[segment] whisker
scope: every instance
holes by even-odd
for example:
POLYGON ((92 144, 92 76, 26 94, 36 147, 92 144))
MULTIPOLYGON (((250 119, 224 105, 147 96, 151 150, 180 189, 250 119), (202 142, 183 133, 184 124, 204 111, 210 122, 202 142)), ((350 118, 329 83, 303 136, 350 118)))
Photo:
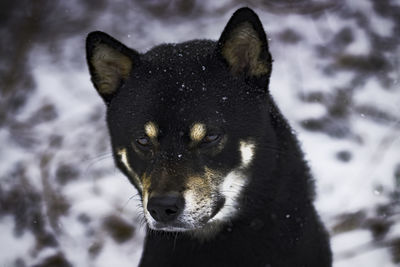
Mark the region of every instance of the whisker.
POLYGON ((139 194, 137 193, 135 194, 128 198, 128 199, 123 206, 121 211, 125 211, 124 210, 132 199, 139 196, 139 194))
POLYGON ((91 168, 96 164, 106 159, 111 158, 112 158, 112 154, 113 153, 109 152, 100 155, 89 160, 89 162, 84 172, 85 177, 86 176, 91 168))
POLYGON ((177 238, 178 236, 178 232, 175 233, 175 234, 173 246, 173 252, 175 250, 177 238))
POLYGON ((89 161, 89 164, 92 164, 97 162, 97 160, 110 157, 111 155, 112 157, 112 152, 105 152, 107 153, 103 153, 96 156, 85 161, 89 161))

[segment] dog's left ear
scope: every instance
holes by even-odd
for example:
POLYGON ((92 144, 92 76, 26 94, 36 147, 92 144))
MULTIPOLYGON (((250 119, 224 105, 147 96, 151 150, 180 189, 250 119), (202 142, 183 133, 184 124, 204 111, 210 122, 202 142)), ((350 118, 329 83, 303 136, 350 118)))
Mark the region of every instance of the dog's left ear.
POLYGON ((261 79, 267 81, 271 72, 272 60, 268 48, 267 38, 265 32, 259 19, 255 12, 249 8, 239 8, 232 16, 225 28, 217 44, 217 52, 227 63, 233 75, 244 75, 248 78, 267 78, 265 79, 261 79))

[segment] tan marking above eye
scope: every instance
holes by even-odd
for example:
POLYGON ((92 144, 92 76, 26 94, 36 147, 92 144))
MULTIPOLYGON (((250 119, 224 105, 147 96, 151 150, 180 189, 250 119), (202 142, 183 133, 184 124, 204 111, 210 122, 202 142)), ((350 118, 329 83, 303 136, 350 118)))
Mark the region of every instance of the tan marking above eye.
POLYGON ((200 123, 196 123, 191 127, 190 132, 190 138, 194 141, 198 142, 202 140, 206 134, 206 127, 204 124, 200 123))
POLYGON ((158 134, 158 129, 157 125, 153 122, 150 121, 146 123, 144 127, 145 131, 145 133, 146 133, 148 137, 153 138, 157 138, 158 134))

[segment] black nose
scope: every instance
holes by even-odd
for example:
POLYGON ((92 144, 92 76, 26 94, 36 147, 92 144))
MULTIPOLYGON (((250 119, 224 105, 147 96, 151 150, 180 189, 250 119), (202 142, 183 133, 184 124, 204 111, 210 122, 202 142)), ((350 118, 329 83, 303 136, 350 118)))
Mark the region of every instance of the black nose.
POLYGON ((180 214, 184 207, 184 200, 181 195, 177 194, 169 193, 171 194, 152 196, 154 197, 150 197, 147 205, 147 209, 155 220, 159 222, 170 222, 177 218, 179 214, 180 214))

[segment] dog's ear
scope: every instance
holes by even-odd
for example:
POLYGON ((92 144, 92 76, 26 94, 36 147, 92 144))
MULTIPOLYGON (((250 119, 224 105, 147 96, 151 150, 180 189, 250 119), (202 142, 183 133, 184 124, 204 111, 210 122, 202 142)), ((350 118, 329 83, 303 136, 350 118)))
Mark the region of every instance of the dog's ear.
POLYGON ((232 16, 225 28, 217 44, 217 52, 227 63, 233 75, 244 75, 249 78, 260 78, 265 77, 268 79, 271 71, 272 61, 268 48, 267 38, 265 32, 259 19, 255 12, 248 8, 239 8, 232 16))
POLYGON ((139 54, 135 51, 129 48, 105 33, 98 31, 90 33, 87 37, 86 42, 86 46, 87 60, 92 81, 96 89, 107 105, 111 102, 111 100, 118 90, 127 79, 133 67, 139 65, 139 54))

